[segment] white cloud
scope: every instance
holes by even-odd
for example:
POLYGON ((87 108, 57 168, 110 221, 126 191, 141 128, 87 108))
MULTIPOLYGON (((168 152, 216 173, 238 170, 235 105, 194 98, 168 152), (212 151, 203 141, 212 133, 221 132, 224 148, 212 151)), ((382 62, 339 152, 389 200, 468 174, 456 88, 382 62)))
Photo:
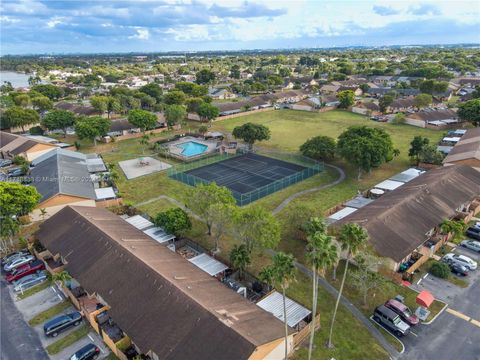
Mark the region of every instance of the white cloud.
POLYGON ((128 37, 129 39, 148 40, 150 37, 150 33, 148 29, 137 28, 136 30, 136 34, 132 35, 128 37))
POLYGON ((61 17, 52 17, 54 18, 50 18, 46 23, 47 28, 49 28, 51 29, 56 27, 56 25, 62 24, 66 23, 64 21, 65 19, 61 17))
POLYGON ((0 16, 0 22, 7 23, 16 23, 20 21, 19 19, 13 18, 9 16, 0 16))

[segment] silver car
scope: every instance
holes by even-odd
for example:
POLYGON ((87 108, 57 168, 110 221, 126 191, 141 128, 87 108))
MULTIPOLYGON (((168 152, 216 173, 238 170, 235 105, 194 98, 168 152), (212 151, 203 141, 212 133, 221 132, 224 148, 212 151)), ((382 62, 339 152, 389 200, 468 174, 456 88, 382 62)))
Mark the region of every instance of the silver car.
POLYGON ((43 282, 47 279, 47 274, 44 270, 35 274, 28 275, 14 282, 13 281, 14 288, 14 292, 22 292, 43 282))
POLYGON ((4 265, 4 270, 8 272, 20 266, 28 263, 36 259, 35 258, 35 257, 31 255, 26 255, 22 256, 16 257, 8 262, 4 265))
POLYGON ((480 241, 472 240, 465 240, 461 242, 461 246, 477 252, 480 252, 480 241))
POLYGON ((470 270, 476 270, 478 265, 475 261, 468 257, 463 255, 453 254, 455 253, 450 253, 445 255, 442 259, 442 260, 448 264, 462 265, 466 267, 470 270))

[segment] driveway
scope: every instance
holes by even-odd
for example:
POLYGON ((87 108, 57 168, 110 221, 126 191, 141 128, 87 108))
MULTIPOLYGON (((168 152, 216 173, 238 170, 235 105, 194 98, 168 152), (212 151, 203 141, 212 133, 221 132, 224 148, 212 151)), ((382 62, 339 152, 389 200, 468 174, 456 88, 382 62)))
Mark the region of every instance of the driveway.
POLYGON ((48 360, 49 358, 42 346, 38 336, 32 328, 30 328, 17 308, 4 281, 0 279, 0 297, 1 301, 0 312, 0 358, 3 360, 48 360))
MULTIPOLYGON (((55 288, 55 287, 51 286, 41 291, 22 300, 16 301, 15 304, 18 309, 23 315, 26 320, 30 320, 32 318, 36 315, 44 311, 65 300, 61 293, 55 288)), ((11 291, 11 287, 9 287, 12 295, 15 298, 13 291, 11 291)))
POLYGON ((85 337, 68 347, 63 350, 57 354, 50 357, 53 360, 64 360, 69 358, 73 354, 84 346, 88 344, 93 343, 99 347, 100 351, 100 355, 98 358, 99 360, 104 358, 109 355, 110 351, 103 342, 99 336, 99 335, 92 331, 85 337))
MULTIPOLYGON (((454 359, 471 360, 480 360, 480 308, 479 304, 480 294, 480 268, 468 275, 470 285, 466 288, 459 288, 445 281, 429 275, 418 285, 414 285, 417 290, 427 289, 437 298, 445 301, 450 305, 432 324, 419 326, 412 330, 417 336, 410 335, 403 340, 407 351, 399 358, 404 359, 427 360, 450 360, 454 359)), ((480 262, 480 254, 463 248, 455 248, 455 253, 466 255, 480 262)))

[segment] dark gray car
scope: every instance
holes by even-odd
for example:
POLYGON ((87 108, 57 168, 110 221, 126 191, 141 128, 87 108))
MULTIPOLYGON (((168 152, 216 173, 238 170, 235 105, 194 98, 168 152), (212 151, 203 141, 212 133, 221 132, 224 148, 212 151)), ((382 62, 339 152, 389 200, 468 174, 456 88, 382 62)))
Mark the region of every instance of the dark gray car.
POLYGON ((64 331, 72 326, 78 326, 82 321, 82 315, 78 312, 74 312, 68 314, 59 316, 53 319, 46 322, 43 327, 45 335, 48 336, 56 337, 59 333, 64 331))

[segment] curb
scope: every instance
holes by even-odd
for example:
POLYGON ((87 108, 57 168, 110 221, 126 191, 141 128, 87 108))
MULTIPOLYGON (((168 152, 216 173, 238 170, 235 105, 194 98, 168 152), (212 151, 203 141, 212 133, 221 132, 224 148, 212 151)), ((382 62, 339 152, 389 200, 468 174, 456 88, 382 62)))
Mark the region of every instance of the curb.
POLYGON ((405 351, 405 346, 403 342, 396 336, 389 331, 389 330, 379 323, 373 319, 373 316, 370 316, 369 319, 375 324, 379 326, 383 329, 394 338, 402 345, 402 349, 399 353, 399 354, 403 354, 405 351))
POLYGON ((430 321, 426 322, 422 322, 423 325, 427 325, 427 326, 432 324, 437 318, 438 317, 444 312, 449 305, 449 304, 446 303, 440 300, 436 299, 436 300, 445 304, 445 305, 430 321))

